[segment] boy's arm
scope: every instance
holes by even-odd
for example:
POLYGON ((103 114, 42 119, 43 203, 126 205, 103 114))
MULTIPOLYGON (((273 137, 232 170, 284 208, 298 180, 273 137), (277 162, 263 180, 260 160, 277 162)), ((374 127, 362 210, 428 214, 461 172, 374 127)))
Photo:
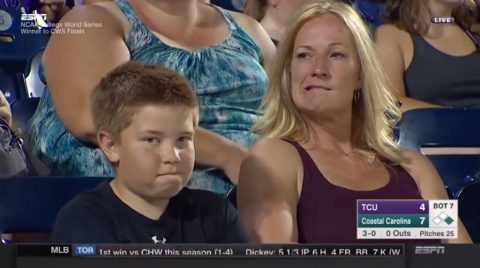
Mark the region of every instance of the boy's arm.
POLYGON ((231 244, 242 243, 249 243, 250 240, 244 227, 240 219, 236 210, 231 203, 225 200, 226 205, 225 206, 225 211, 224 215, 226 223, 225 225, 225 229, 222 236, 220 239, 219 243, 231 244))

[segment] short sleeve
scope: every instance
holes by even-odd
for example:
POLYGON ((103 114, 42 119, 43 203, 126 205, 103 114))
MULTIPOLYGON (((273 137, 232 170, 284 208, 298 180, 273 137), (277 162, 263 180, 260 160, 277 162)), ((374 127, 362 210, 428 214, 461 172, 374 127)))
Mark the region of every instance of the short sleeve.
POLYGON ((74 199, 63 208, 60 212, 55 223, 51 236, 51 242, 58 243, 115 243, 115 238, 112 226, 110 226, 107 211, 102 211, 101 206, 90 204, 81 200, 76 200, 74 199))
POLYGON ((249 243, 250 240, 236 210, 231 203, 225 200, 225 212, 224 216, 225 218, 225 226, 223 234, 219 239, 220 243, 230 244, 243 243, 249 243))

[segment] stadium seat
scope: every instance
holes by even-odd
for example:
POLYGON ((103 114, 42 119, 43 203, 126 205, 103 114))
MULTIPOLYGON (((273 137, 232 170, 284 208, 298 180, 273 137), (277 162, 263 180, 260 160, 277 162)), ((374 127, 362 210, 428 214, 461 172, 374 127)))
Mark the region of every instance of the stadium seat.
POLYGON ((59 211, 64 205, 78 194, 82 192, 93 188, 101 182, 107 180, 107 178, 97 177, 15 177, 17 178, 4 179, 0 180, 0 234, 5 233, 47 233, 51 232, 55 220, 59 211))
MULTIPOLYGON (((398 125, 398 141, 401 147, 418 151, 426 147, 434 148, 449 147, 480 147, 480 125, 478 121, 480 117, 480 109, 448 108, 427 108, 407 111, 398 125)), ((468 176, 474 176, 480 169, 480 154, 453 154, 445 155, 442 154, 438 155, 427 155, 437 169, 449 191, 450 196, 454 197, 459 188, 468 182, 468 176)))
POLYGON ((462 220, 468 231, 472 239, 476 243, 480 243, 480 182, 477 181, 466 185, 459 191, 456 197, 458 200, 459 205, 458 208, 459 208, 458 212, 459 216, 462 220))
POLYGON ((353 0, 353 5, 362 15, 369 26, 372 32, 379 26, 384 23, 384 7, 385 1, 381 0, 353 0))
MULTIPOLYGON (((404 148, 420 151, 423 148, 428 147, 432 148, 451 147, 480 147, 480 125, 478 121, 480 117, 480 109, 448 108, 428 108, 412 110, 405 113, 398 126, 399 144, 404 148)), ((480 162, 480 154, 436 154, 427 156, 437 169, 447 188, 450 198, 458 199, 459 215, 474 241, 480 242, 480 184, 479 180, 480 162)))
POLYGON ((245 4, 246 0, 210 0, 211 4, 213 4, 228 10, 230 10, 238 12, 242 12, 244 4, 245 4))

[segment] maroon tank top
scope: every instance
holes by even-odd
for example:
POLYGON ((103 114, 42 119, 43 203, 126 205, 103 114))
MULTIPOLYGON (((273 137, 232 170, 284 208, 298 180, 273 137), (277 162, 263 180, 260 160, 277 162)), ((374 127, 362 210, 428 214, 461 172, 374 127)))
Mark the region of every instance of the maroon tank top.
POLYGON ((334 185, 327 181, 310 156, 307 151, 296 142, 286 140, 296 148, 301 158, 304 172, 302 188, 301 194, 298 202, 297 209, 298 243, 439 243, 439 240, 385 240, 373 239, 365 240, 356 238, 356 203, 357 199, 422 199, 415 181, 405 169, 399 165, 393 165, 387 164, 387 169, 390 176, 389 182, 384 186, 375 190, 363 191, 357 191, 348 189, 334 185))

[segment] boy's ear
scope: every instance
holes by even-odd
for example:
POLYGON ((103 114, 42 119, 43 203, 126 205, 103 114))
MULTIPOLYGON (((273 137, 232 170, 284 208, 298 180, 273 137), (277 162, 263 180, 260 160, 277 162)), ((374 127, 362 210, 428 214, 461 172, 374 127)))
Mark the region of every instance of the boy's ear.
POLYGON ((97 136, 98 142, 101 149, 108 159, 112 164, 118 163, 119 160, 118 149, 117 143, 114 141, 109 133, 104 131, 98 131, 97 136))

